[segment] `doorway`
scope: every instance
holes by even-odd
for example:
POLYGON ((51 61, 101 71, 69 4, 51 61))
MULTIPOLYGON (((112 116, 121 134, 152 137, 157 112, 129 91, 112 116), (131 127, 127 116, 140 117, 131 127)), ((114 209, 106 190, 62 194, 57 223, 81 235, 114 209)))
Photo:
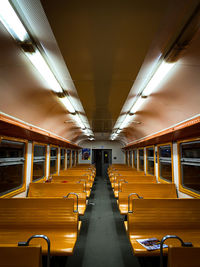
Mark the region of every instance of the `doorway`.
POLYGON ((106 177, 107 175, 107 169, 112 162, 112 149, 93 149, 92 152, 92 163, 95 164, 96 168, 96 174, 97 176, 101 176, 106 177))

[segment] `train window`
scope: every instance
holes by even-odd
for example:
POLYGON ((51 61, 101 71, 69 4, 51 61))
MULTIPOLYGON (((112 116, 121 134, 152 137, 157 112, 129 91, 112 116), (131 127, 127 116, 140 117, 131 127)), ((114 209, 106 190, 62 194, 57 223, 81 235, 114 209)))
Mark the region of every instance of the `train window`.
POLYGON ((146 150, 146 161, 147 165, 146 163, 147 169, 147 173, 153 175, 154 175, 154 147, 147 147, 146 150))
POLYGON ((58 148, 53 146, 50 146, 50 175, 55 174, 58 172, 58 148))
POLYGON ((70 160, 71 155, 71 151, 69 150, 67 150, 67 168, 68 168, 72 167, 70 166, 71 162, 71 158, 70 160))
POLYGON ((72 166, 76 165, 75 164, 75 151, 72 151, 72 166))
POLYGON ((22 140, 18 140, 10 138, 7 138, 1 137, 0 142, 0 196, 5 195, 10 196, 15 195, 26 190, 25 182, 25 166, 26 150, 26 146, 27 142, 22 140))
POLYGON ((133 156, 134 158, 133 159, 133 163, 136 170, 137 168, 137 150, 135 150, 137 149, 133 150, 133 156))
POLYGON ((144 171, 144 149, 139 149, 139 169, 140 171, 144 171))
POLYGON ((46 146, 41 144, 33 144, 33 161, 32 181, 36 181, 41 179, 46 177, 46 146))
POLYGON ((200 140, 196 140, 198 141, 188 141, 179 143, 179 151, 180 181, 180 191, 184 192, 190 195, 199 197, 200 191, 200 140))
POLYGON ((65 150, 66 149, 62 148, 60 150, 60 170, 64 170, 65 168, 65 150))
POLYGON ((129 151, 129 164, 132 168, 132 151, 129 151))
POLYGON ((159 177, 159 181, 172 182, 173 182, 173 171, 172 154, 172 145, 170 144, 166 144, 162 145, 159 145, 158 148, 158 155, 159 177))

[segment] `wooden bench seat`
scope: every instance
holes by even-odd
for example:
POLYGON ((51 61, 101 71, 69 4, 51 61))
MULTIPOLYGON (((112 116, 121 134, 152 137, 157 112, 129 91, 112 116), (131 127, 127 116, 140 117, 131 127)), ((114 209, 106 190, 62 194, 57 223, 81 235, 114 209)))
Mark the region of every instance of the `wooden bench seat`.
POLYGON ((39 197, 40 198, 47 198, 52 197, 50 198, 57 197, 66 197, 69 193, 73 193, 77 194, 78 198, 79 199, 77 199, 76 195, 71 194, 67 197, 74 198, 74 210, 76 210, 77 208, 77 201, 78 201, 78 212, 80 215, 84 215, 86 208, 86 193, 82 191, 84 191, 84 185, 82 184, 75 184, 71 183, 71 184, 51 183, 30 183, 29 186, 28 195, 26 196, 35 198, 39 197))
POLYGON ((0 244, 0 267, 42 267, 42 253, 41 246, 38 245, 20 246, 12 244, 0 244))
POLYGON ((119 191, 123 190, 122 189, 122 185, 126 184, 125 188, 130 187, 131 184, 139 184, 144 183, 157 184, 157 181, 155 176, 129 176, 127 177, 121 178, 117 178, 115 183, 113 183, 113 188, 115 197, 117 198, 118 196, 119 191))
POLYGON ((145 176, 145 173, 140 171, 133 171, 124 173, 119 172, 121 173, 116 173, 110 176, 109 178, 111 183, 115 182, 116 180, 117 179, 126 177, 131 176, 131 177, 136 176, 145 176))
POLYGON ((145 183, 143 184, 123 184, 122 187, 122 192, 119 192, 118 201, 118 205, 120 212, 120 214, 125 215, 128 213, 128 207, 129 205, 129 210, 132 211, 132 199, 136 199, 140 197, 144 198, 145 199, 159 199, 164 198, 166 199, 177 198, 177 192, 175 184, 157 184, 145 183), (129 194, 135 193, 133 195, 129 194), (134 195, 136 193, 138 195, 134 195))
MULTIPOLYGON (((155 237, 161 240, 163 236, 169 235, 177 235, 186 242, 192 242, 195 247, 200 247, 200 199, 133 199, 133 213, 128 213, 128 234, 130 242, 132 246, 133 252, 136 256, 140 257, 151 256, 159 256, 159 250, 148 251, 142 246, 137 242, 137 239, 142 239, 151 238, 155 237)), ((178 240, 168 240, 164 243, 168 244, 172 244, 173 246, 180 245, 178 240)), ((168 250, 164 249, 164 254, 167 254, 168 250)))
POLYGON ((82 176, 80 177, 85 176, 89 178, 87 179, 93 182, 95 177, 95 176, 92 172, 75 170, 67 170, 65 171, 60 171, 59 176, 82 176))
MULTIPOLYGON (((50 239, 51 245, 51 255, 60 256, 65 256, 72 255, 77 240, 78 232, 78 213, 73 213, 74 205, 74 199, 49 198, 47 199, 33 198, 12 198, 8 199, 0 199, 0 244, 16 244, 20 241, 26 241, 31 235, 40 234, 46 235, 50 239)), ((38 239, 36 240, 32 240, 32 244, 37 244, 41 245, 43 254, 47 254, 47 245, 44 239, 38 239)))
POLYGON ((93 184, 94 183, 90 181, 89 182, 87 177, 73 176, 53 176, 51 180, 49 180, 50 183, 54 183, 71 184, 71 183, 78 184, 83 184, 84 186, 84 192, 85 190, 88 198, 90 197, 91 189, 93 184))

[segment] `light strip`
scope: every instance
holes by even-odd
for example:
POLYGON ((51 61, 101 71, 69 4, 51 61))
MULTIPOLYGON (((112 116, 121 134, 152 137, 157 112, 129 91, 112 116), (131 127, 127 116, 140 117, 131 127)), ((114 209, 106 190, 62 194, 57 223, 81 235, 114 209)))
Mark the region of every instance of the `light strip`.
POLYGON ((77 113, 74 117, 74 118, 81 128, 84 129, 85 127, 85 126, 80 118, 78 114, 77 113))
POLYGON ((172 68, 175 64, 176 63, 168 63, 164 61, 160 64, 160 65, 155 73, 145 88, 142 93, 143 96, 147 96, 150 95, 155 88, 162 80, 172 68))
POLYGON ((75 113, 76 112, 74 108, 68 98, 69 97, 64 96, 66 97, 60 98, 59 99, 65 107, 70 113, 75 113))
POLYGON ((8 0, 0 0, 0 19, 8 31, 13 37, 15 39, 19 40, 23 42, 24 41, 28 38, 28 34, 25 28, 18 17, 8 0))
POLYGON ((122 129, 126 127, 130 122, 131 117, 128 113, 127 115, 122 123, 119 128, 122 129))
POLYGON ((49 67, 39 51, 37 50, 33 53, 24 52, 26 53, 25 54, 29 59, 31 62, 40 73, 48 84, 49 84, 50 88, 57 93, 58 93, 63 91, 60 85, 51 71, 49 67))
POLYGON ((134 113, 137 112, 140 107, 141 107, 145 100, 145 98, 139 97, 136 101, 132 107, 130 111, 130 113, 134 113))

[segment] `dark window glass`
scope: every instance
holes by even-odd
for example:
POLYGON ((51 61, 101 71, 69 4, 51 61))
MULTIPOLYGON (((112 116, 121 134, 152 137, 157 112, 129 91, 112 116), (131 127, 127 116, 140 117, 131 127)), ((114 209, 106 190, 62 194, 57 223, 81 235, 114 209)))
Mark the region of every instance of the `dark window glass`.
POLYGON ((134 155, 134 166, 137 170, 137 150, 135 150, 133 151, 134 155))
POLYGON ((139 170, 144 171, 144 149, 139 149, 139 170))
POLYGON ((65 168, 65 149, 60 149, 60 170, 64 170, 65 168))
POLYGON ((150 174, 154 175, 154 149, 155 148, 151 147, 146 149, 147 155, 147 173, 150 174))
POLYGON ((108 152, 104 151, 104 163, 109 163, 109 161, 108 152))
POLYGON ((132 152, 130 150, 129 155, 129 165, 132 166, 132 152))
POLYGON ((182 185, 187 189, 189 189, 197 193, 200 193, 200 141, 193 141, 195 142, 184 143, 180 144, 181 160, 181 173, 182 185))
POLYGON ((21 142, 5 140, 2 140, 0 144, 0 195, 2 195, 8 193, 12 191, 20 188, 23 184, 24 171, 25 153, 25 143, 21 142))
POLYGON ((76 165, 75 164, 75 151, 72 151, 72 166, 76 165))
POLYGON ((41 145, 34 145, 34 150, 33 167, 33 175, 32 179, 33 181, 44 178, 45 177, 46 159, 46 147, 41 145))
POLYGON ((69 169, 70 165, 70 150, 67 150, 67 166, 69 169))
POLYGON ((169 145, 165 145, 167 146, 160 146, 159 149, 159 166, 160 178, 165 180, 169 182, 172 182, 172 169, 171 152, 171 146, 169 145))
POLYGON ((50 154, 51 155, 50 158, 50 175, 55 174, 57 171, 57 153, 58 149, 55 147, 51 147, 50 154))

